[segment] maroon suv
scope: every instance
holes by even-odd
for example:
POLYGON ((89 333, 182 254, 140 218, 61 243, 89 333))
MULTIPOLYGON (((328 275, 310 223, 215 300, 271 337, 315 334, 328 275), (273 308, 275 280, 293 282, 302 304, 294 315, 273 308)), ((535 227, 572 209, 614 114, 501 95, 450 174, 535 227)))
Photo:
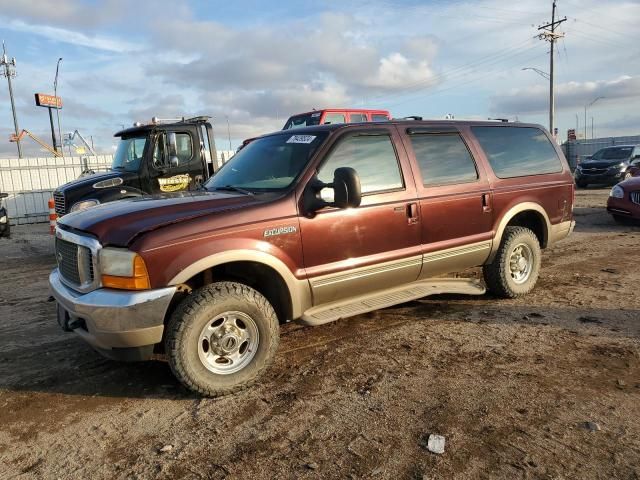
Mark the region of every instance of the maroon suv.
POLYGON ((218 395, 238 390, 256 380, 273 359, 279 342, 279 324, 292 320, 317 325, 437 293, 484 294, 485 286, 499 297, 515 297, 530 292, 540 273, 541 251, 572 232, 574 181, 563 155, 548 133, 538 125, 484 122, 392 121, 384 124, 327 125, 273 133, 254 140, 207 181, 200 192, 164 194, 111 203, 64 216, 56 229, 57 268, 50 275, 50 286, 58 304, 58 320, 63 329, 74 331, 107 357, 143 361, 154 353, 165 354, 175 375, 185 386, 204 395, 218 395), (484 282, 445 276, 472 266, 483 266, 484 282))

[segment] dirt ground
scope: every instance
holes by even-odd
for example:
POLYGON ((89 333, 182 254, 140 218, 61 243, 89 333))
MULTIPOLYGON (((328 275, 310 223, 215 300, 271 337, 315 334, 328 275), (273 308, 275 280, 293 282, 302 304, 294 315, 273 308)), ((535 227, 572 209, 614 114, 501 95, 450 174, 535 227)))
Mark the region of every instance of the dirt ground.
POLYGON ((281 344, 274 366, 254 388, 222 399, 199 399, 180 387, 165 363, 121 364, 103 359, 72 334, 61 332, 55 321, 54 303, 48 302, 47 276, 54 263, 45 226, 14 228, 14 239, 0 241, 0 478, 205 478, 323 478, 424 479, 472 478, 639 479, 640 475, 640 228, 616 226, 604 210, 608 188, 578 191, 575 235, 544 253, 542 275, 534 292, 525 298, 506 301, 489 297, 436 296, 312 329, 293 324, 283 326, 281 344), (446 436, 446 451, 440 456, 426 450, 427 437, 433 433, 446 436))

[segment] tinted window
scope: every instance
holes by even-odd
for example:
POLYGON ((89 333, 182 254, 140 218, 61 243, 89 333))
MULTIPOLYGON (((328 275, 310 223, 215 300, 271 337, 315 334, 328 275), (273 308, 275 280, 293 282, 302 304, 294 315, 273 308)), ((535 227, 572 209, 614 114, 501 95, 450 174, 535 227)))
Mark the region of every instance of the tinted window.
POLYGON ((463 183, 477 180, 478 176, 475 164, 465 144, 460 136, 456 134, 449 134, 445 135, 411 135, 410 137, 415 156, 420 168, 424 186, 451 183, 463 183))
POLYGON ((219 171, 206 182, 205 187, 209 190, 214 190, 221 187, 234 186, 257 192, 282 190, 289 187, 307 164, 313 154, 326 137, 326 132, 301 135, 295 135, 290 132, 285 134, 275 135, 254 139, 224 164, 219 171))
POLYGON ((388 121, 389 119, 387 115, 381 114, 372 114, 372 121, 375 122, 384 121, 388 121))
POLYGON ((602 149, 595 153, 592 157, 594 159, 601 160, 621 160, 626 159, 630 157, 633 149, 633 147, 621 147, 617 148, 608 148, 602 149))
POLYGON ((558 172, 562 171, 562 165, 553 146, 541 129, 530 127, 472 127, 472 131, 480 143, 496 176, 500 178, 507 178, 558 172))
POLYGON ((344 114, 332 113, 327 113, 325 116, 323 123, 326 124, 338 124, 345 123, 345 116, 344 114))
POLYGON ((332 182, 335 169, 342 167, 350 167, 355 169, 360 179, 362 193, 368 193, 402 188, 403 184, 396 154, 390 137, 386 135, 365 135, 361 136, 351 136, 340 141, 330 154, 328 158, 321 168, 318 176, 323 182, 328 183, 332 182))
POLYGON ((320 121, 321 112, 314 112, 309 114, 294 116, 289 119, 282 130, 285 130, 295 128, 300 128, 308 126, 318 125, 320 121))
POLYGON ((192 140, 190 135, 185 133, 177 133, 176 136, 177 156, 181 164, 182 163, 186 163, 191 159, 192 155, 192 140))
POLYGON ((350 123, 358 123, 367 122, 367 119, 366 114, 356 113, 351 113, 350 116, 350 123))

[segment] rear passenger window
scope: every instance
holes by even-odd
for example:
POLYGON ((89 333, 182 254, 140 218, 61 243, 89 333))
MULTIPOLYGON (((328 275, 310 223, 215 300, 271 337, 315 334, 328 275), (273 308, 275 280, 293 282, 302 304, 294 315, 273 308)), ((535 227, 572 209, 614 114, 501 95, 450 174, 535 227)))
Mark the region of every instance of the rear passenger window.
POLYGON ((326 113, 323 123, 326 124, 338 124, 345 123, 345 114, 329 113, 327 115, 326 113))
POLYGON ((350 123, 358 123, 367 122, 367 119, 366 114, 352 113, 350 115, 350 123))
POLYGON ((444 184, 473 182, 478 179, 475 163, 464 142, 458 134, 415 134, 410 136, 411 143, 420 169, 424 186, 444 184))
POLYGON ((391 139, 388 135, 364 135, 362 136, 352 136, 340 141, 330 154, 326 161, 319 170, 318 177, 323 182, 328 183, 332 182, 334 171, 340 167, 350 167, 356 170, 359 176, 361 184, 361 190, 363 194, 404 188, 397 157, 391 139))
POLYGON ((372 122, 388 121, 389 119, 386 115, 382 114, 372 114, 372 122))
POLYGON ((473 132, 483 149, 496 176, 500 178, 507 178, 561 172, 562 165, 554 147, 542 130, 532 127, 492 127, 472 127, 473 132))

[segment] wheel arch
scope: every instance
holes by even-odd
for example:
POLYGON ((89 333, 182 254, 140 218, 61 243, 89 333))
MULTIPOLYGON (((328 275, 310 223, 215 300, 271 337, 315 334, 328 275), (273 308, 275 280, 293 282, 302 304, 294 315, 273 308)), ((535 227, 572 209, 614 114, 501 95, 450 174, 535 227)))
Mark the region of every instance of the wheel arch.
POLYGON ((280 320, 293 320, 302 316, 302 312, 311 307, 311 295, 308 281, 297 279, 283 261, 267 253, 244 249, 221 252, 202 258, 184 269, 169 281, 169 285, 191 284, 196 278, 204 278, 204 285, 217 280, 236 280, 243 281, 257 290, 267 298, 274 307, 280 320))
POLYGON ((546 248, 549 242, 549 235, 551 228, 551 223, 546 211, 540 204, 533 202, 524 202, 511 207, 502 217, 497 227, 491 252, 487 263, 491 263, 494 259, 500 246, 505 229, 509 226, 521 226, 531 229, 536 235, 540 243, 542 249, 546 248))

